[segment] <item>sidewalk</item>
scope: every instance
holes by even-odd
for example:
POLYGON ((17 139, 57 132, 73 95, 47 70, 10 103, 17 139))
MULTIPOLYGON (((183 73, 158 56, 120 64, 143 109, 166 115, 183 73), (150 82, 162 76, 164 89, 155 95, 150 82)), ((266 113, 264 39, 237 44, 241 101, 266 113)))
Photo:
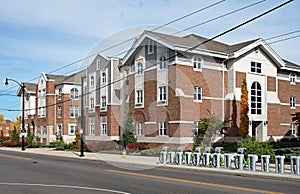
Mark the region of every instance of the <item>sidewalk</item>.
POLYGON ((204 172, 220 174, 228 174, 237 176, 254 177, 258 177, 262 178, 282 180, 295 181, 300 181, 300 175, 291 174, 290 165, 285 165, 285 174, 276 174, 274 164, 270 164, 270 172, 266 173, 260 172, 260 163, 256 163, 256 171, 240 170, 234 169, 214 168, 200 167, 181 165, 163 165, 158 162, 158 157, 141 156, 136 156, 128 155, 124 158, 122 155, 97 153, 85 152, 83 157, 79 157, 80 152, 65 151, 59 151, 52 148, 26 148, 25 152, 18 148, 4 147, 0 147, 0 153, 1 150, 10 151, 21 152, 25 154, 28 153, 46 155, 86 160, 102 161, 123 168, 128 168, 132 165, 132 169, 147 169, 157 167, 161 167, 176 168, 190 170, 197 170, 200 172, 204 172))

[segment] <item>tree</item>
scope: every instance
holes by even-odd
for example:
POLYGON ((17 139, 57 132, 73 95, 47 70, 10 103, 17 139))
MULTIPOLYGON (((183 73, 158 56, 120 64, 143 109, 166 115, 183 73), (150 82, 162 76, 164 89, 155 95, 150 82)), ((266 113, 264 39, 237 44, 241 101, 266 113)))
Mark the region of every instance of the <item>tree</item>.
POLYGON ((33 132, 32 134, 30 130, 30 126, 29 123, 27 127, 27 131, 26 142, 27 146, 33 148, 31 147, 36 147, 35 138, 35 136, 33 132))
POLYGON ((245 139, 247 136, 249 132, 249 120, 248 113, 249 109, 248 102, 248 93, 246 80, 243 80, 243 83, 241 89, 241 94, 240 111, 240 134, 243 139, 245 139))
POLYGON ((122 142, 124 146, 125 147, 127 146, 125 145, 132 143, 134 143, 138 140, 134 137, 134 130, 132 114, 130 111, 127 115, 124 125, 125 130, 122 136, 122 142))
POLYGON ((194 141, 194 145, 196 146, 203 145, 201 146, 206 146, 211 145, 212 137, 218 133, 221 134, 228 129, 228 128, 227 124, 231 121, 227 118, 225 118, 224 121, 213 115, 209 118, 204 118, 200 119, 198 126, 198 133, 194 141))
POLYGON ((12 137, 11 141, 14 142, 19 142, 19 136, 16 126, 14 126, 14 130, 12 132, 12 137))

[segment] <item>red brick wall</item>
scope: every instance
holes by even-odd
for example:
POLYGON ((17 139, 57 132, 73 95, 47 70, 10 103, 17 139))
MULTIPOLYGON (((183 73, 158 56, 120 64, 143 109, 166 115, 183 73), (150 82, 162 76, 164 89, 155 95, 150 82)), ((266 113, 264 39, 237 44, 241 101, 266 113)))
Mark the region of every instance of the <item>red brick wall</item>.
POLYGON ((276 78, 274 77, 267 76, 267 91, 271 91, 275 92, 276 90, 276 78))

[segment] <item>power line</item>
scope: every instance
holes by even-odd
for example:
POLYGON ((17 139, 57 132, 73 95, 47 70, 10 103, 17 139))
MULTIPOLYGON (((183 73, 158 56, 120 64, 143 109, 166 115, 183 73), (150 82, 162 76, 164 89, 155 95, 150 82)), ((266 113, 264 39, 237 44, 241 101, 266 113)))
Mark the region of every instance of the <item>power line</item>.
MULTIPOLYGON (((135 39, 139 37, 139 35, 138 35, 123 41, 119 43, 106 48, 100 51, 75 61, 65 65, 61 67, 51 71, 48 73, 46 74, 50 74, 76 64, 80 62, 96 55, 103 52, 107 51, 111 49, 119 46, 135 39)), ((173 20, 167 23, 157 27, 150 31, 152 31, 157 30, 171 24, 186 18, 200 12, 215 6, 227 0, 219 0, 218 2, 211 4, 205 7, 192 12, 185 15, 179 18, 173 20)), ((36 77, 32 79, 26 82, 30 82, 35 80, 39 78, 40 77, 36 77)), ((15 87, 11 87, 5 90, 3 90, 3 92, 14 88, 17 86, 13 86, 15 87)))
MULTIPOLYGON (((244 22, 225 31, 217 35, 191 47, 185 50, 188 52, 194 50, 198 47, 207 43, 214 40, 215 39, 224 35, 241 27, 258 19, 280 8, 292 2, 294 0, 290 0, 277 6, 267 11, 244 22)), ((82 97, 91 93, 99 90, 108 86, 116 83, 128 78, 128 77, 136 74, 138 72, 135 72, 131 74, 119 79, 109 83, 103 86, 101 86, 92 91, 86 93, 82 95, 79 96, 82 97)), ((52 104, 41 107, 39 108, 46 108, 52 106, 56 106, 54 105, 61 104, 72 100, 74 99, 69 99, 67 100, 61 101, 57 103, 52 104)), ((177 56, 178 56, 177 52, 176 54, 172 56, 165 59, 165 61, 167 61, 177 56)), ((160 63, 155 63, 150 66, 144 69, 145 70, 146 70, 160 63)), ((34 110, 32 109, 26 109, 29 110, 34 110)), ((17 111, 15 110, 10 110, 13 111, 17 111)))

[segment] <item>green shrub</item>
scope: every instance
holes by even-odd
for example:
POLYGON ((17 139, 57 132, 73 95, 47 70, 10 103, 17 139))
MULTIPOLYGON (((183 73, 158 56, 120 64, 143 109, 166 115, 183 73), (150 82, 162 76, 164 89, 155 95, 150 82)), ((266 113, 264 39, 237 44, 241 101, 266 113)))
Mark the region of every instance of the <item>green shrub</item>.
POLYGON ((251 154, 255 154, 259 156, 259 159, 261 155, 270 155, 272 159, 274 156, 273 148, 271 144, 267 142, 259 142, 256 140, 242 140, 237 142, 237 147, 247 148, 247 153, 251 154))

